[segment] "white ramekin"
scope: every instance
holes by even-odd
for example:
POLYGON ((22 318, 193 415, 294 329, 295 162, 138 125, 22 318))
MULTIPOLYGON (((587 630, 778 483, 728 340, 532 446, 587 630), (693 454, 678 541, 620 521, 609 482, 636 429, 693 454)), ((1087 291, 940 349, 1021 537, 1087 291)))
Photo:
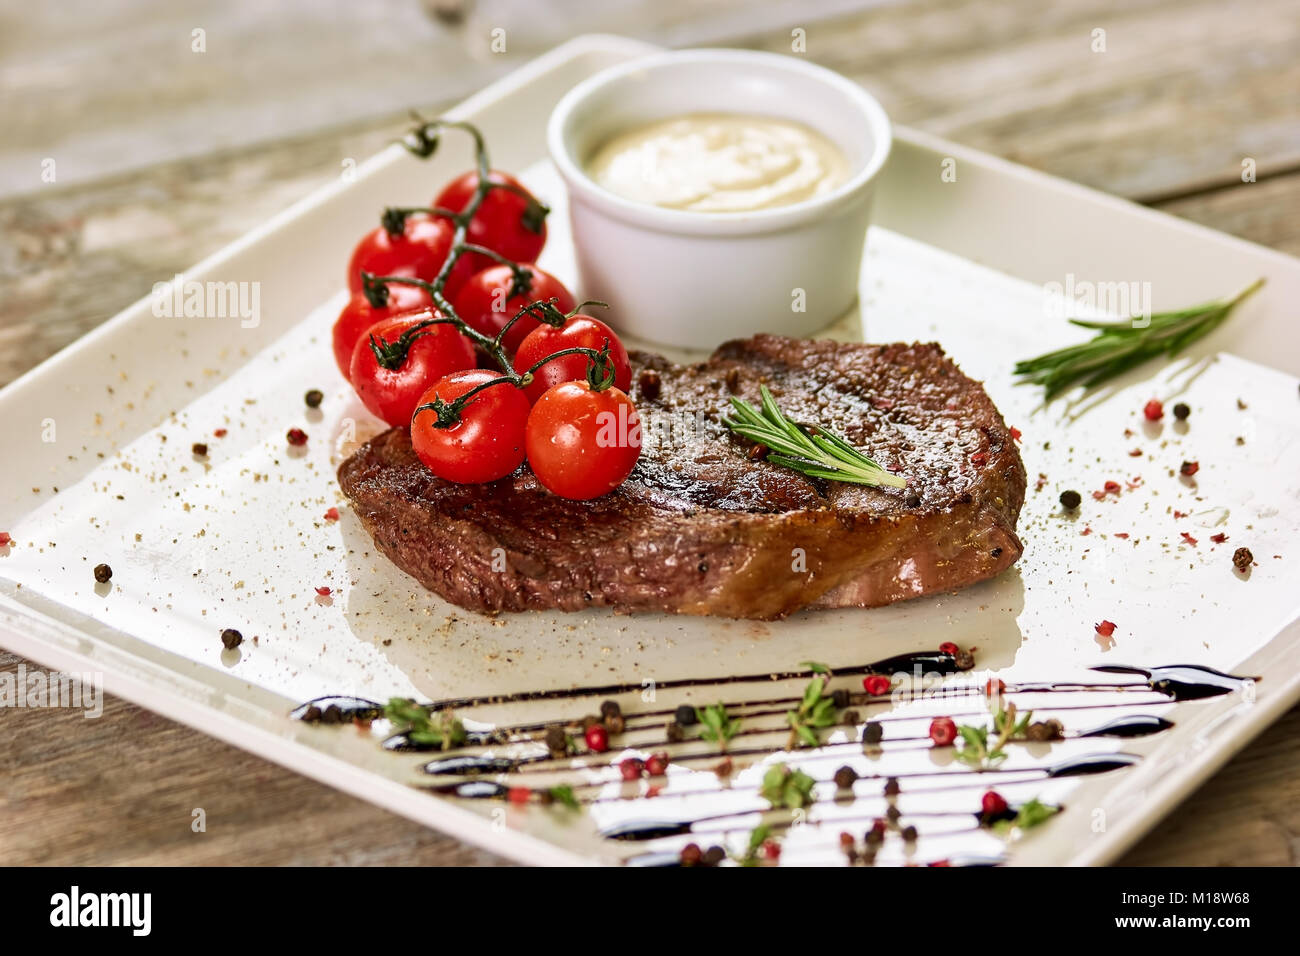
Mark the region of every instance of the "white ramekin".
POLYGON ((881 105, 856 84, 830 71, 790 56, 737 50, 690 50, 654 55, 602 71, 575 86, 554 109, 548 125, 549 152, 567 186, 582 297, 608 301, 612 325, 646 342, 693 349, 710 349, 725 340, 764 331, 804 337, 826 326, 847 311, 856 299, 874 184, 891 150, 891 125, 881 105), (583 169, 593 151, 614 134, 633 126, 679 115, 705 112, 754 114, 798 121, 822 133, 845 153, 851 174, 834 190, 793 205, 744 213, 708 213, 668 209, 625 199, 596 184, 583 169))

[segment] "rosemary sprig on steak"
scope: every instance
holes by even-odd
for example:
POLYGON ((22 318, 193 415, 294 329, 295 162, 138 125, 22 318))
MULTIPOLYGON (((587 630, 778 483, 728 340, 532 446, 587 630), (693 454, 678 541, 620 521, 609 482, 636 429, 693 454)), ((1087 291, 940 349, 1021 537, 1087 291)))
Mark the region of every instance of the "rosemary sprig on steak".
POLYGON ((1086 388, 1092 388, 1160 355, 1175 356, 1191 343, 1205 336, 1222 324, 1239 304, 1259 289, 1266 282, 1262 277, 1231 298, 1216 300, 1182 310, 1152 314, 1146 327, 1136 327, 1130 319, 1120 321, 1070 320, 1076 326, 1097 331, 1097 335, 1087 342, 1046 353, 1017 363, 1014 371, 1024 382, 1045 386, 1045 399, 1050 400, 1073 385, 1080 383, 1086 388))
POLYGON ((765 460, 813 477, 871 486, 906 487, 906 480, 892 473, 836 435, 822 428, 794 423, 780 410, 767 387, 761 386, 762 411, 736 396, 731 399, 736 417, 724 418, 724 423, 735 432, 770 449, 765 460))

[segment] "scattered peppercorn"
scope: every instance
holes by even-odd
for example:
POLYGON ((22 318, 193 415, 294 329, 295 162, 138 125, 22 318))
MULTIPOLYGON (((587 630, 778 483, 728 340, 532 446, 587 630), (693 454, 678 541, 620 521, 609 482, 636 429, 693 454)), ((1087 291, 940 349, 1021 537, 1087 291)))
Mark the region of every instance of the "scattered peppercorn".
POLYGON ((1116 624, 1108 620, 1104 620, 1095 625, 1095 629, 1098 634, 1104 637, 1112 637, 1116 628, 1116 624))
POLYGON ((673 743, 680 742, 685 739, 685 733, 680 724, 675 721, 669 721, 666 726, 665 733, 667 741, 673 743))
POLYGON ((954 656, 954 665, 957 670, 963 672, 971 670, 975 667, 975 660, 973 654, 967 650, 959 650, 954 656))
POLYGON ((299 428, 294 427, 288 430, 286 437, 288 444, 296 447, 305 445, 308 439, 306 432, 299 428))
POLYGON ((330 507, 323 515, 324 519, 330 521, 335 521, 339 520, 340 515, 337 507, 330 507))
POLYGON ((898 778, 894 777, 890 777, 886 781, 883 788, 883 794, 888 797, 898 796, 901 792, 901 787, 898 778))
POLYGON ((833 706, 838 709, 844 709, 850 704, 850 693, 845 689, 836 689, 831 695, 833 706))
POLYGON ((531 792, 530 788, 519 786, 508 788, 507 794, 507 798, 510 803, 517 805, 525 804, 530 800, 531 792))
POLYGON ((1180 467, 1180 474, 1187 477, 1193 477, 1199 470, 1199 461, 1183 461, 1180 467))
POLYGON ((549 753, 552 757, 562 757, 567 755, 569 747, 569 741, 568 736, 564 729, 559 726, 553 725, 547 729, 544 739, 549 753))
POLYGON ((841 716, 841 722, 847 726, 854 726, 858 723, 860 715, 856 709, 849 708, 844 710, 841 716))
POLYGON ((913 494, 909 494, 905 500, 905 506, 908 508, 918 508, 922 504, 919 495, 913 494))
POLYGON ((991 790, 984 793, 981 799, 981 811, 984 818, 990 821, 998 819, 1008 811, 1007 801, 997 792, 991 790))
POLYGON ((955 722, 949 717, 940 717, 932 720, 929 729, 929 735, 934 745, 940 747, 952 745, 957 736, 957 728, 955 722))
POLYGON ((1152 399, 1145 404, 1143 408, 1143 414, 1146 420, 1154 422, 1162 419, 1164 414, 1163 405, 1159 400, 1152 399))
POLYGON ((652 400, 658 397, 661 391, 661 378, 658 372, 652 369, 645 369, 638 375, 638 385, 640 397, 652 400))
POLYGON ((867 675, 863 680, 863 686, 865 691, 873 697, 884 696, 890 692, 892 684, 891 680, 888 676, 877 674, 867 675))
POLYGON ((901 818, 902 814, 901 810, 895 805, 892 804, 887 807, 886 813, 886 817, 889 823, 895 826, 901 818))
POLYGON ((193 455, 197 457, 206 457, 208 453, 208 447, 206 443, 198 442, 194 442, 191 449, 193 455))
POLYGON ((624 781, 632 781, 639 780, 645 768, 645 764, 640 758, 627 758, 619 763, 620 775, 624 781))
POLYGON ((305 404, 310 408, 318 408, 322 403, 324 396, 322 391, 318 389, 311 389, 306 392, 304 396, 305 404))
POLYGON ((995 697, 1000 696, 1006 692, 1006 683, 999 678, 989 678, 985 687, 985 695, 988 697, 995 697))
POLYGON ((1191 411, 1190 407, 1186 403, 1180 402, 1173 407, 1173 413, 1175 418, 1180 421, 1185 421, 1189 418, 1191 411))
POLYGON ((226 649, 233 649, 239 646, 243 641, 243 636, 239 630, 231 628, 226 628, 221 633, 221 639, 223 644, 226 649))
POLYGON ((1072 490, 1068 490, 1061 493, 1059 500, 1062 506, 1067 510, 1076 510, 1081 504, 1082 498, 1079 492, 1072 490))
POLYGON ((902 828, 901 835, 903 840, 910 843, 915 842, 918 838, 918 830, 913 824, 902 828))
POLYGON ((835 773, 833 778, 836 785, 842 789, 851 789, 858 778, 858 775, 852 767, 846 765, 839 768, 835 773))
POLYGON ((6 547, 11 544, 12 540, 10 533, 6 532, 0 532, 0 547, 6 547))
POLYGON ((1046 721, 1039 721, 1031 723, 1026 729, 1026 737, 1032 742, 1042 742, 1063 739, 1064 733, 1064 726, 1058 719, 1052 718, 1046 721))
POLYGON ((584 736, 585 742, 590 750, 597 753, 606 752, 609 748, 609 737, 608 732, 602 724, 594 724, 586 729, 584 736))
POLYGON ((674 712, 674 721, 683 728, 693 726, 697 723, 697 713, 695 708, 688 704, 682 704, 677 707, 674 712))
POLYGON ((110 581, 113 573, 111 567, 106 564, 102 563, 95 566, 93 572, 95 580, 99 583, 106 583, 110 581))
POLYGON ((940 652, 951 656, 955 656, 958 653, 959 649, 958 645, 951 641, 941 643, 938 648, 940 652))
POLYGON ((714 845, 704 852, 702 860, 705 866, 715 867, 722 862, 727 856, 725 849, 720 846, 714 845))
POLYGON ((1240 547, 1235 550, 1232 559, 1233 563, 1238 571, 1245 572, 1250 568, 1254 561, 1253 553, 1246 547, 1240 547))
POLYGON ((871 721, 864 724, 862 739, 865 744, 879 744, 883 738, 883 728, 882 724, 876 721, 871 721))
POLYGON ((680 850, 680 862, 682 866, 695 866, 700 864, 703 854, 701 848, 695 843, 689 843, 680 850))
POLYGON ((661 776, 665 775, 670 762, 669 755, 665 752, 654 752, 645 762, 645 769, 648 774, 652 776, 661 776))
POLYGON ((621 707, 615 700, 606 700, 601 704, 600 711, 602 718, 608 718, 612 716, 621 715, 621 707))

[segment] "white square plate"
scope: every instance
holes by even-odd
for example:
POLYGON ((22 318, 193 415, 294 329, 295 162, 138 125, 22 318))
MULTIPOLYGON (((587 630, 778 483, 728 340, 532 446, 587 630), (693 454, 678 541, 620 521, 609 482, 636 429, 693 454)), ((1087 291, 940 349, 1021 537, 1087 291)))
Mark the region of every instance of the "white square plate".
MULTIPOLYGON (((379 557, 338 489, 333 472, 357 441, 379 430, 335 371, 328 341, 348 252, 385 204, 420 204, 471 161, 468 148, 449 134, 435 159, 422 163, 395 146, 195 268, 186 280, 259 283, 260 323, 246 329, 237 318, 160 318, 146 298, 0 392, 7 463, 0 485, 0 524, 16 541, 0 559, 0 640, 14 651, 63 671, 102 673, 107 690, 390 809, 518 859, 536 863, 615 862, 646 848, 600 839, 596 827, 644 813, 645 801, 610 801, 591 814, 432 797, 412 786, 426 757, 386 753, 367 735, 302 725, 285 716, 295 703, 327 693, 431 698, 784 671, 813 658, 842 668, 948 641, 977 648, 978 673, 953 680, 982 684, 986 669, 1009 681, 1083 678, 1092 664, 1201 664, 1264 678, 1249 692, 1196 703, 1132 708, 1175 717, 1174 730, 1137 741, 1065 741, 1051 755, 1122 749, 1145 757, 1134 769, 1097 777, 1008 786, 1008 795, 1068 801, 1067 812, 1011 847, 985 832, 921 841, 915 860, 970 852, 1022 863, 1101 863, 1113 858, 1300 696, 1300 596, 1288 564, 1300 521, 1300 425, 1296 415, 1300 349, 1287 321, 1300 292, 1300 261, 902 128, 878 196, 860 296, 869 341, 937 339, 1022 431, 1031 488, 1019 525, 1027 552, 1008 574, 964 591, 876 610, 811 613, 773 624, 601 613, 476 616, 446 605, 379 557), (1036 390, 1011 386, 1013 361, 1082 336, 1045 309, 1044 283, 1145 281, 1157 311, 1222 296, 1264 275, 1269 282, 1220 332, 1172 365, 1141 368, 1083 408, 1038 407, 1036 390), (1192 405, 1188 426, 1145 426, 1139 410, 1150 396, 1192 405), (1066 486, 1086 493, 1081 518, 1065 519, 1055 501, 1066 486), (1247 580, 1233 573, 1229 555, 1245 543, 1259 563, 1247 580), (1141 484, 1095 503, 1087 491, 1139 476, 1141 484), (296 425, 312 436, 304 454, 289 454, 283 435, 296 425), (1114 648, 1100 647, 1092 623, 1117 621, 1114 648), (112 586, 95 588, 90 569, 101 560, 114 566, 112 586), (231 626, 252 639, 224 653, 217 634, 231 626), (314 386, 327 394, 320 412, 307 412, 300 396, 314 386), (1202 463, 1194 483, 1177 476, 1183 458, 1202 463), (192 441, 209 443, 206 463, 190 455, 192 441)), ((513 170, 556 209, 542 265, 567 281, 574 277, 562 188, 544 155, 544 124, 554 102, 582 77, 651 48, 619 38, 591 36, 567 44, 493 85, 452 112, 484 129, 495 167, 513 170)), ((834 861, 835 807, 787 840, 790 862, 834 861)), ((669 813, 681 789, 721 789, 713 774, 676 768, 655 813, 669 813)), ((486 708, 472 716, 497 721, 572 716, 572 704, 486 708)), ((739 771, 716 805, 753 812, 759 765, 739 771)), ((899 751, 893 769, 943 769, 942 754, 899 751)), ((911 808, 948 812, 967 803, 918 793, 911 808)), ((922 723, 949 704, 925 701, 898 707, 922 723)), ((859 339, 864 321, 855 311, 827 334, 859 339)), ((1007 766, 1041 766, 1046 750, 1016 752, 1007 766)), ((728 839, 743 840, 753 814, 736 822, 728 839)), ((636 693, 620 698, 629 714, 642 706, 636 693)), ((764 688, 798 693, 800 679, 764 688)), ((683 699, 664 691, 655 710, 683 699)))

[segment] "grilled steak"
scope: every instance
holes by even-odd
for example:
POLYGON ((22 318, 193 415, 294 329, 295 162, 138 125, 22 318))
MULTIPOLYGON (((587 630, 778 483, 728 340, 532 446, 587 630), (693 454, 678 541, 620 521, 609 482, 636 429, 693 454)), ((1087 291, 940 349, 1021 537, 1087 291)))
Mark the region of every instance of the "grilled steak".
POLYGON ((1023 551, 1014 529, 1025 491, 1025 470, 1008 428, 981 385, 964 376, 936 344, 859 345, 762 335, 723 344, 707 362, 678 366, 657 355, 633 353, 633 392, 643 423, 643 454, 629 479, 613 493, 591 502, 573 502, 550 495, 525 466, 507 479, 484 485, 457 485, 436 478, 418 462, 405 429, 388 430, 358 450, 339 470, 339 482, 380 550, 424 585, 460 607, 481 611, 604 607, 763 619, 776 619, 803 608, 869 607, 969 585, 1007 569, 1023 551), (813 479, 751 456, 751 444, 722 425, 733 393, 758 404, 759 383, 767 384, 792 420, 824 425, 909 480, 906 489, 876 488, 813 479))

